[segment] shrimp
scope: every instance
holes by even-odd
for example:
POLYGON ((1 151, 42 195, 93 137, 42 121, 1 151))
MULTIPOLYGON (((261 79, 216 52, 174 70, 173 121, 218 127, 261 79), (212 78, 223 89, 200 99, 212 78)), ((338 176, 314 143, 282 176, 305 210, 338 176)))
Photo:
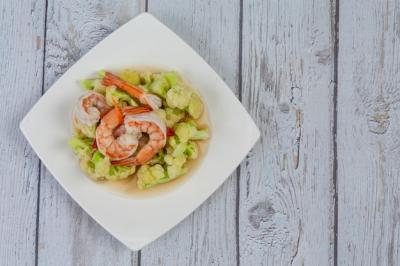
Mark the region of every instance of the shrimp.
POLYGON ((128 131, 123 124, 124 120, 124 111, 129 112, 129 114, 138 114, 149 111, 149 109, 145 107, 140 107, 136 108, 130 107, 121 110, 117 104, 113 109, 106 114, 101 120, 100 124, 96 130, 96 143, 99 151, 110 158, 110 160, 119 160, 127 158, 134 154, 138 146, 138 136, 137 132, 128 131))
POLYGON ((97 123, 103 115, 107 113, 111 108, 107 105, 106 100, 104 96, 98 93, 94 92, 89 92, 82 96, 81 96, 75 108, 74 113, 74 118, 75 122, 79 122, 85 125, 91 126, 97 123))
POLYGON ((117 76, 111 73, 105 71, 105 75, 102 81, 103 85, 108 86, 114 85, 115 86, 126 92, 133 97, 137 99, 143 104, 150 106, 151 108, 155 110, 161 107, 162 102, 160 98, 157 96, 153 94, 146 93, 142 88, 132 85, 122 80, 117 76))
POLYGON ((154 112, 150 112, 141 114, 130 114, 126 113, 129 114, 125 117, 125 122, 124 122, 126 130, 134 134, 138 134, 145 133, 149 135, 149 140, 139 151, 135 156, 122 160, 112 162, 113 165, 122 166, 137 165, 141 165, 146 163, 153 158, 156 153, 165 146, 167 137, 166 133, 167 133, 166 125, 154 112))

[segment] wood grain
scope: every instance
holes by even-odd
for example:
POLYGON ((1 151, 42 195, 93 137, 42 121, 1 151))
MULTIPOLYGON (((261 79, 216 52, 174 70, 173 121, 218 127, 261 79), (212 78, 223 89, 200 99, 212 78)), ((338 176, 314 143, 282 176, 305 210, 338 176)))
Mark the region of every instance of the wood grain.
MULTIPOLYGON (((235 223, 236 185, 237 175, 233 174, 216 193, 212 196, 196 211, 172 230, 142 250, 141 265, 236 265, 236 227, 235 223)), ((190 45, 218 72, 232 89, 238 95, 239 49, 239 14, 240 8, 239 1, 219 1, 215 0, 201 1, 173 1, 169 0, 161 1, 150 0, 148 4, 149 12, 153 14, 185 40, 190 45)))
MULTIPOLYGON (((40 206, 38 258, 39 265, 103 265, 137 265, 137 254, 133 253, 115 239, 88 216, 66 193, 49 173, 43 169, 40 188, 40 206)), ((45 64, 45 87, 47 88, 76 61, 93 46, 118 27, 127 21, 139 12, 139 7, 136 1, 63 1, 48 0, 45 64)))
POLYGON ((258 125, 262 133, 261 139, 242 164, 240 174, 239 235, 240 265, 333 265, 334 192, 333 178, 333 89, 334 59, 332 23, 332 6, 329 0, 317 1, 271 1, 253 0, 243 2, 243 64, 242 101, 258 125))
POLYGON ((42 86, 43 50, 45 10, 45 1, 0 1, 0 67, 2 71, 0 86, 2 94, 0 108, 1 129, 0 134, 0 149, 1 153, 0 168, 0 235, 1 239, 0 250, 0 265, 26 265, 34 263, 36 255, 36 221, 39 161, 19 130, 18 125, 23 117, 41 95, 42 86))
POLYGON ((339 195, 338 240, 338 265, 400 265, 400 230, 399 226, 400 210, 400 166, 399 162, 400 154, 400 82, 400 1, 391 1, 356 0, 341 2, 340 8, 339 63, 337 144, 338 150, 338 191, 339 195))

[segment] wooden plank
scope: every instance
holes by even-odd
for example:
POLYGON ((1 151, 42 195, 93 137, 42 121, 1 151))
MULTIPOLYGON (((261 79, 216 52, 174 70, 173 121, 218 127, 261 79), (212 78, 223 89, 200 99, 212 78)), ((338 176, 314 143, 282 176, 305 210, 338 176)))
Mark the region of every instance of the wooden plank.
MULTIPOLYGON (((39 265, 103 265, 135 265, 137 261, 137 254, 132 252, 116 240, 95 222, 72 200, 47 171, 43 170, 40 189, 39 250, 39 265)), ((45 69, 45 87, 47 88, 76 61, 85 53, 115 29, 140 12, 138 2, 128 0, 90 1, 62 1, 48 0, 45 69)))
POLYGON ((400 166, 399 162, 400 152, 400 122, 400 91, 399 87, 400 75, 400 5, 399 1, 391 1, 356 0, 340 2, 339 48, 338 99, 338 124, 337 128, 339 213, 338 222, 338 265, 400 265, 400 230, 399 226, 400 204, 400 166))
POLYGON ((19 130, 18 125, 23 117, 41 95, 42 88, 43 50, 45 10, 45 1, 0 1, 0 67, 3 71, 0 81, 2 96, 0 111, 1 126, 0 135, 1 139, 0 144, 1 157, 0 166, 0 236, 2 240, 0 247, 0 265, 27 265, 35 262, 36 238, 36 221, 39 161, 19 130))
POLYGON ((331 16, 333 11, 329 0, 317 1, 297 0, 271 1, 253 0, 243 2, 243 66, 242 101, 260 128, 262 135, 260 140, 241 166, 239 213, 240 265, 333 265, 334 219, 333 153, 333 81, 334 67, 332 21, 331 16))
MULTIPOLYGON (((235 232, 236 228, 235 221, 236 181, 237 177, 234 173, 216 193, 212 196, 198 209, 194 213, 165 235, 142 250, 141 263, 144 265, 236 265, 236 243, 235 232)), ((194 1, 165 1, 149 1, 148 10, 173 30, 198 52, 220 74, 231 88, 238 94, 239 22, 240 1, 194 1)))

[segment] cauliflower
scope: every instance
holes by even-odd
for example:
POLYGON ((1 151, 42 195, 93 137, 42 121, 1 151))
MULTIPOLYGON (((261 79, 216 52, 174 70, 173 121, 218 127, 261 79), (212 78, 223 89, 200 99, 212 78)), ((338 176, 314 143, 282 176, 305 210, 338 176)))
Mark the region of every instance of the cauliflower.
POLYGON ((181 167, 186 163, 187 159, 186 155, 183 155, 183 154, 176 157, 175 157, 170 154, 166 154, 164 158, 166 164, 172 166, 170 165, 174 165, 180 167, 181 167))
POLYGON ((134 70, 128 69, 124 69, 119 75, 120 78, 125 81, 133 85, 138 85, 140 82, 140 76, 138 72, 134 70))
POLYGON ((186 155, 189 159, 196 159, 198 156, 199 151, 198 146, 194 141, 182 142, 181 143, 179 139, 176 135, 172 137, 168 138, 168 141, 167 152, 174 157, 178 157, 182 155, 186 155))
POLYGON ((180 142, 186 142, 189 140, 203 140, 208 139, 209 136, 208 129, 198 130, 193 122, 181 122, 176 125, 174 129, 175 133, 175 135, 179 138, 180 142))
POLYGON ((192 93, 189 103, 186 109, 189 114, 192 118, 197 119, 202 115, 204 108, 204 106, 201 99, 196 93, 192 93))
POLYGON ((168 106, 169 107, 173 108, 177 108, 183 110, 188 106, 190 101, 191 95, 192 94, 191 90, 181 85, 175 84, 177 85, 172 86, 170 90, 169 89, 166 95, 166 102, 168 106))
POLYGON ((167 172, 168 176, 171 180, 184 175, 188 172, 188 168, 186 167, 179 167, 175 165, 170 165, 172 166, 167 166, 167 172))
POLYGON ((109 158, 104 156, 103 154, 97 151, 93 155, 91 161, 90 159, 89 166, 90 166, 87 170, 91 177, 97 180, 105 179, 113 181, 119 180, 127 178, 132 175, 135 171, 135 167, 125 166, 115 166, 111 165, 109 158))
POLYGON ((178 109, 169 108, 165 108, 166 116, 166 123, 168 127, 172 127, 178 122, 183 119, 185 115, 184 111, 182 111, 178 109))
POLYGON ((187 159, 185 155, 180 155, 176 157, 173 156, 169 154, 164 157, 165 163, 166 161, 167 174, 170 179, 174 179, 187 173, 188 169, 183 165, 185 164, 187 159))
POLYGON ((125 105, 134 106, 138 106, 138 105, 134 99, 128 94, 125 92, 118 89, 114 86, 108 86, 110 87, 106 87, 106 101, 108 105, 112 106, 114 105, 114 101, 116 101, 122 106, 127 106, 125 105))
POLYGON ((170 108, 167 108, 163 109, 159 109, 155 110, 155 111, 160 118, 164 121, 167 126, 168 127, 173 128, 175 124, 181 120, 185 117, 185 115, 184 111, 177 109, 170 108))
POLYGON ((162 76, 158 77, 149 85, 149 91, 163 98, 165 98, 169 89, 170 89, 170 86, 167 80, 162 76))
POLYGON ((152 166, 146 165, 142 165, 139 169, 137 173, 138 178, 137 183, 138 188, 141 189, 146 189, 155 186, 155 185, 165 183, 171 180, 165 173, 165 172, 164 168, 159 164, 157 164, 152 166))

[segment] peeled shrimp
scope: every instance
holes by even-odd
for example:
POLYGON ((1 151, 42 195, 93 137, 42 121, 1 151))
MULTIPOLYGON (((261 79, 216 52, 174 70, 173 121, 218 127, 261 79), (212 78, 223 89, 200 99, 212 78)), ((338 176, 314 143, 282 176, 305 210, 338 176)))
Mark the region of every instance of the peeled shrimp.
POLYGON ((122 110, 116 105, 115 108, 108 112, 101 120, 100 124, 96 130, 96 141, 99 151, 110 158, 110 160, 119 160, 127 158, 134 154, 138 146, 138 136, 137 132, 129 131, 125 128, 127 127, 123 125, 124 119, 124 113, 126 109, 130 114, 139 114, 145 112, 149 112, 149 109, 145 107, 130 108, 126 108, 122 110))
POLYGON ((141 165, 146 163, 154 157, 158 151, 164 147, 166 143, 166 133, 167 131, 165 123, 153 112, 149 112, 140 114, 130 114, 127 111, 124 124, 127 132, 138 135, 144 133, 148 134, 149 140, 140 150, 135 156, 122 160, 113 162, 113 165, 123 166, 136 165, 141 165))
POLYGON ((103 115, 107 113, 111 108, 107 105, 106 100, 104 96, 98 93, 94 92, 89 92, 82 96, 81 96, 75 108, 74 113, 74 120, 73 118, 75 124, 80 123, 89 126, 91 126, 97 123, 103 115))
POLYGON ((106 72, 104 77, 102 81, 103 85, 108 86, 109 86, 113 85, 126 92, 133 97, 139 100, 142 104, 149 105, 153 110, 157 109, 161 106, 162 102, 160 98, 157 96, 153 94, 146 93, 142 88, 132 85, 122 80, 117 76, 112 74, 113 73, 106 72))

